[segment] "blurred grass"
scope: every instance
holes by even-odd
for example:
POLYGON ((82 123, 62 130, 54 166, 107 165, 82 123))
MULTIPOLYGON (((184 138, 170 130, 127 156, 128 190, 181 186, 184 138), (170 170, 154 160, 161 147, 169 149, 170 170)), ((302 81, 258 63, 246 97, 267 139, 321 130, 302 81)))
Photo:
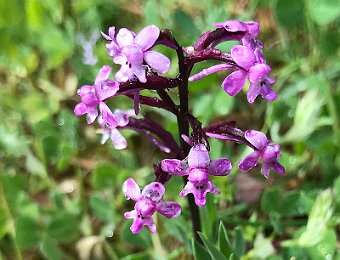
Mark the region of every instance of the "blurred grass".
MULTIPOLYGON (((159 237, 152 237, 144 229, 140 235, 132 235, 129 230, 130 223, 122 217, 124 211, 131 210, 132 204, 121 195, 121 184, 127 178, 133 176, 141 186, 152 180, 152 164, 166 157, 140 136, 127 131, 129 149, 115 152, 111 144, 100 146, 95 126, 86 124, 84 118, 76 118, 71 110, 79 100, 75 93, 80 85, 93 83, 96 73, 104 63, 117 68, 107 56, 103 39, 99 39, 93 49, 99 60, 95 66, 84 65, 82 49, 77 34, 87 37, 93 32, 107 31, 109 26, 127 27, 136 31, 149 24, 155 24, 161 28, 170 28, 181 45, 191 45, 203 31, 213 29, 212 23, 229 19, 258 20, 261 26, 260 40, 264 43, 264 53, 267 61, 273 68, 279 99, 271 104, 259 99, 254 105, 248 105, 243 92, 234 98, 228 97, 219 87, 226 74, 212 75, 190 86, 192 111, 206 124, 223 118, 237 121, 240 128, 263 130, 271 135, 272 140, 282 145, 283 155, 282 162, 288 173, 282 177, 273 175, 265 182, 257 168, 240 181, 236 165, 244 152, 243 147, 212 141, 212 158, 228 156, 235 165, 231 177, 214 179, 224 195, 209 198, 208 208, 202 210, 203 232, 213 242, 217 241, 217 221, 222 220, 230 233, 237 226, 241 227, 246 243, 245 259, 289 259, 292 255, 299 259, 335 259, 339 257, 340 189, 340 135, 339 128, 340 90, 339 86, 340 66, 339 0, 310 0, 200 1, 136 0, 132 1, 86 0, 69 1, 3 0, 0 4, 0 119, 0 255, 4 259, 22 258, 27 259, 91 259, 110 258, 139 259, 158 258, 187 259, 192 253, 188 210, 184 210, 180 218, 173 220, 158 218, 159 237), (259 195, 249 200, 253 193, 253 181, 260 185, 259 195), (315 231, 311 223, 319 223, 315 231)), ((143 107, 143 113, 160 121, 172 131, 176 130, 176 120, 153 109, 143 107)), ((176 200, 186 209, 186 200, 177 196, 182 180, 174 178, 167 185, 166 199, 176 200)), ((111 102, 112 107, 129 108, 133 105, 124 98, 117 98, 111 102)), ((162 49, 175 65, 175 54, 167 49, 162 49)), ((169 75, 176 76, 176 65, 172 66, 169 75)), ((197 69, 202 68, 207 64, 200 64, 197 69)), ((223 50, 231 47, 222 45, 223 50)), ((175 91, 169 91, 175 97, 175 91)))

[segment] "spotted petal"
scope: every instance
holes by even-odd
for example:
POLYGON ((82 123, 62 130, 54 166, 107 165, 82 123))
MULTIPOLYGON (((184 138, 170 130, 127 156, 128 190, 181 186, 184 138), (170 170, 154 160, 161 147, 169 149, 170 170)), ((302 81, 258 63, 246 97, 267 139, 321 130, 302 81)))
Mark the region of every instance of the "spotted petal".
POLYGON ((160 201, 162 198, 165 192, 165 188, 164 187, 161 183, 157 182, 153 182, 144 187, 144 188, 142 192, 142 196, 149 199, 154 202, 156 203, 160 201))

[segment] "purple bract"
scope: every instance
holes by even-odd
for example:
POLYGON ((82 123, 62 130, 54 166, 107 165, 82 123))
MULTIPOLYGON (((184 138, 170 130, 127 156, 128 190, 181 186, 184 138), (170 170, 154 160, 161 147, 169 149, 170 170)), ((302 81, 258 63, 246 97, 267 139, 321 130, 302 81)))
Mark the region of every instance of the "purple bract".
POLYGON ((269 178, 269 171, 272 169, 279 174, 285 174, 285 168, 276 160, 282 156, 280 152, 280 146, 277 144, 271 143, 264 134, 258 131, 252 130, 247 130, 245 133, 245 138, 257 149, 251 153, 247 156, 240 162, 238 166, 242 172, 246 172, 252 168, 256 166, 260 158, 262 158, 262 172, 265 178, 269 178))
POLYGON ((181 212, 181 208, 179 204, 170 201, 166 202, 162 201, 163 196, 165 192, 165 188, 161 183, 157 182, 153 182, 144 187, 141 193, 139 186, 132 178, 128 178, 123 184, 122 189, 125 196, 130 199, 136 201, 136 203, 133 210, 124 214, 125 218, 130 219, 134 219, 131 227, 130 228, 133 234, 139 233, 143 227, 143 226, 147 226, 152 233, 156 233, 156 226, 152 218, 152 216, 156 211, 166 217, 171 219, 179 216, 181 212))
POLYGON ((113 57, 113 62, 122 66, 115 76, 117 81, 121 82, 125 82, 136 77, 137 77, 140 82, 147 82, 144 62, 156 71, 162 74, 167 72, 170 66, 170 60, 162 54, 158 52, 149 50, 152 48, 159 36, 160 32, 159 28, 154 25, 150 25, 141 30, 137 35, 133 32, 125 28, 120 29, 116 36, 115 33, 115 27, 110 27, 107 35, 102 32, 103 37, 110 42, 106 45, 109 55, 113 57))
POLYGON ((204 144, 195 144, 191 149, 189 153, 187 158, 183 160, 171 159, 164 159, 161 163, 162 170, 171 174, 182 176, 188 175, 188 181, 184 188, 180 193, 180 196, 185 196, 191 192, 194 196, 196 205, 201 206, 206 205, 206 194, 209 192, 216 194, 220 194, 219 190, 209 179, 209 175, 219 176, 223 176, 227 175, 230 171, 232 167, 229 159, 225 158, 221 158, 211 161, 207 150, 204 144))

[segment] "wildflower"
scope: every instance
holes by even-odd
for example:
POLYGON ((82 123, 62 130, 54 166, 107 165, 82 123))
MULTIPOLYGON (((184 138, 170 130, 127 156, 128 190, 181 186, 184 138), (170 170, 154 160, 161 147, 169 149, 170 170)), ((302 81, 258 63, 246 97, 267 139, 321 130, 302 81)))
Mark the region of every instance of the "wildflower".
POLYGON ((241 171, 246 172, 257 165, 258 161, 262 156, 262 172, 265 178, 268 178, 270 170, 272 169, 279 174, 285 174, 285 168, 276 160, 282 156, 280 152, 280 146, 277 144, 271 143, 264 134, 258 131, 252 130, 247 130, 244 135, 247 140, 257 149, 248 155, 240 162, 238 166, 241 171))
POLYGON ((97 106, 105 100, 115 95, 119 88, 119 86, 117 82, 108 79, 111 69, 108 65, 102 67, 97 76, 95 82, 93 86, 85 85, 78 89, 77 93, 81 98, 82 102, 76 105, 74 109, 74 113, 78 116, 87 115, 87 120, 88 124, 92 124, 98 115, 98 110, 97 106))
POLYGON ((133 110, 124 111, 116 109, 113 113, 106 104, 103 102, 99 104, 100 111, 100 115, 98 118, 98 122, 102 129, 102 133, 103 135, 101 140, 101 144, 103 144, 110 138, 113 144, 114 148, 118 150, 127 148, 127 142, 125 138, 120 133, 117 128, 126 126, 129 122, 129 116, 134 115, 133 110))
POLYGON ((115 76, 117 81, 122 82, 135 78, 136 76, 140 82, 146 82, 146 73, 143 64, 144 61, 153 69, 162 74, 167 72, 170 66, 170 61, 167 57, 160 53, 155 51, 151 51, 150 49, 159 37, 160 32, 159 28, 154 25, 151 25, 146 27, 136 35, 135 33, 125 28, 120 29, 116 36, 115 33, 115 27, 110 27, 109 30, 108 35, 102 33, 103 37, 110 42, 106 45, 109 55, 113 57, 114 63, 122 65, 120 69, 115 76))
POLYGON ((189 153, 187 158, 183 160, 171 159, 166 159, 161 162, 162 170, 171 174, 182 176, 188 175, 188 181, 184 188, 180 193, 180 196, 185 196, 191 192, 194 196, 196 205, 201 206, 206 205, 206 194, 209 192, 216 194, 220 194, 220 190, 209 180, 209 175, 219 176, 223 176, 227 175, 230 171, 232 167, 229 159, 225 158, 221 158, 211 161, 207 150, 204 144, 195 144, 191 149, 189 153))
POLYGON ((271 69, 267 64, 263 63, 256 63, 260 56, 256 56, 254 52, 251 48, 241 45, 235 45, 231 50, 231 55, 233 59, 241 68, 233 72, 228 76, 224 80, 222 84, 223 89, 230 95, 233 96, 237 94, 244 86, 247 79, 248 78, 250 82, 250 86, 247 94, 247 98, 248 102, 252 104, 255 100, 259 93, 261 96, 269 101, 274 101, 277 97, 276 93, 269 86, 275 83, 275 79, 268 77, 271 71, 271 69))
POLYGON ((130 219, 134 219, 131 227, 130 228, 133 234, 139 233, 143 227, 143 226, 147 226, 152 233, 156 233, 156 226, 152 218, 152 216, 156 211, 166 217, 171 219, 176 217, 180 215, 181 211, 180 205, 174 202, 168 201, 162 201, 163 196, 165 192, 165 189, 162 183, 157 182, 153 182, 144 187, 141 193, 139 186, 131 177, 123 183, 122 188, 124 195, 128 198, 136 201, 136 203, 133 210, 124 214, 125 218, 130 219))

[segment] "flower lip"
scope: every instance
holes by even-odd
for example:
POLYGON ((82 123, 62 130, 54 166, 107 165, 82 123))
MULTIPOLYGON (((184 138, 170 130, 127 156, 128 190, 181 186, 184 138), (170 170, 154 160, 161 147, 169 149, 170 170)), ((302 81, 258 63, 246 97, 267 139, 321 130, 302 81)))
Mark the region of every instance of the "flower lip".
POLYGON ((151 216, 156 210, 156 205, 153 203, 147 198, 142 198, 137 201, 135 205, 135 210, 139 213, 144 216, 151 216))
POLYGON ((207 170, 208 169, 202 168, 192 168, 191 170, 190 168, 188 179, 191 183, 196 184, 200 184, 207 183, 209 180, 209 176, 207 170))

